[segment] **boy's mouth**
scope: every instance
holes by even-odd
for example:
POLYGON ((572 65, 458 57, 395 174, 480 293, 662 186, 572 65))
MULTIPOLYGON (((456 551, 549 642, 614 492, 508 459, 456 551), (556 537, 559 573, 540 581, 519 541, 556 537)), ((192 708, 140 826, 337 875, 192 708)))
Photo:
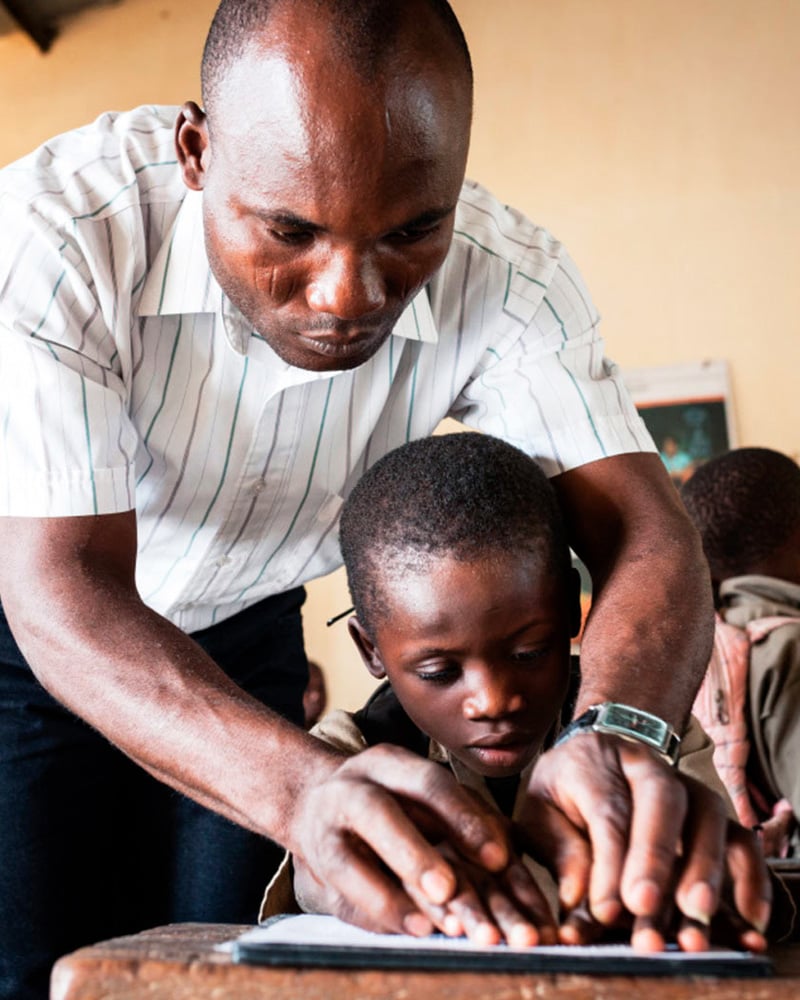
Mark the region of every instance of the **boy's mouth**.
POLYGON ((478 770, 486 776, 506 776, 520 772, 531 760, 539 741, 530 733, 515 730, 498 733, 491 733, 478 738, 468 745, 465 749, 470 759, 478 765, 478 770))

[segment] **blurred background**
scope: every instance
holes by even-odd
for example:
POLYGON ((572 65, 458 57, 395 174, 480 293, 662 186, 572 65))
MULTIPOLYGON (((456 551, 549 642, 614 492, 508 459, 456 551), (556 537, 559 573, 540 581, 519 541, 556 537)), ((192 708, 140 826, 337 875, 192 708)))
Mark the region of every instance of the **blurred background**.
MULTIPOLYGON (((476 74, 476 115, 468 173, 553 232, 564 243, 580 267, 601 314, 609 355, 626 370, 725 360, 730 381, 730 416, 738 445, 765 445, 797 457, 800 450, 797 389, 800 360, 800 281, 795 269, 800 265, 800 2, 796 0, 647 0, 452 0, 471 46, 476 74)), ((56 133, 85 123, 103 111, 147 103, 176 104, 199 95, 199 54, 217 0, 16 0, 0 6, 0 165, 10 162, 56 133), (45 35, 36 40, 35 25, 19 26, 32 15, 45 35)), ((326 629, 324 622, 350 604, 341 573, 310 585, 305 615, 309 655, 321 664, 328 685, 328 706, 356 708, 374 684, 353 653, 344 621, 326 629)))

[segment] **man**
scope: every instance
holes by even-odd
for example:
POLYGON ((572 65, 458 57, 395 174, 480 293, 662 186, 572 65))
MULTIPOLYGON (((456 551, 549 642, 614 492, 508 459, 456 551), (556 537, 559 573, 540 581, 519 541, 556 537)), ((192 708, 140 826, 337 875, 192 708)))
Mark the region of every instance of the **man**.
MULTIPOLYGON (((0 308, 3 546, 0 594, 11 632, 4 641, 4 806, 3 939, 5 995, 36 995, 52 955, 94 937, 169 919, 250 919, 265 872, 265 834, 291 849, 317 878, 341 894, 340 914, 365 925, 427 933, 455 888, 455 873, 417 830, 435 821, 462 853, 498 871, 510 852, 503 828, 441 771, 396 749, 378 746, 347 762, 300 731, 306 673, 299 619, 303 583, 339 562, 334 529, 341 502, 365 467, 403 440, 428 434, 447 413, 521 446, 552 474, 575 547, 593 573, 597 593, 582 652, 584 679, 577 711, 610 700, 656 712, 680 732, 711 645, 710 598, 701 553, 659 460, 602 349, 595 312, 572 263, 554 239, 464 180, 471 112, 471 74, 464 40, 448 6, 439 0, 224 0, 211 27, 203 62, 203 110, 190 101, 175 115, 168 109, 138 109, 52 143, 3 173, 0 308)), ((726 821, 720 801, 689 790, 647 745, 588 730, 541 758, 531 786, 529 831, 559 873, 562 899, 569 908, 587 894, 598 920, 613 920, 623 907, 647 920, 662 908, 680 839, 684 857, 675 899, 686 914, 706 925, 718 902, 726 821)), ((768 912, 767 887, 751 844, 736 842, 739 910, 761 928, 768 912)))

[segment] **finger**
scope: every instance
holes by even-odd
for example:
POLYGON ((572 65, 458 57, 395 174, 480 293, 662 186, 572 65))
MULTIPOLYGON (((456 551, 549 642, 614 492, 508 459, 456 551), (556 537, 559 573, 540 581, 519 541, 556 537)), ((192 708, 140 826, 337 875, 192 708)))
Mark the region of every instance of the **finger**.
POLYGON ((378 801, 370 803, 377 808, 350 808, 350 829, 365 840, 406 885, 414 885, 434 903, 444 903, 455 889, 453 873, 440 854, 422 837, 393 796, 385 796, 385 790, 412 801, 436 816, 451 843, 464 855, 489 870, 499 871, 508 863, 510 850, 503 819, 458 784, 450 772, 399 748, 379 745, 353 757, 338 770, 343 778, 357 778, 361 787, 368 787, 377 794, 378 801), (381 785, 374 784, 377 775, 381 785))
POLYGON ((535 788, 530 788, 525 805, 521 811, 519 822, 514 825, 513 834, 519 853, 526 853, 542 864, 555 875, 558 885, 559 901, 563 909, 570 910, 580 905, 587 895, 592 861, 590 845, 585 835, 554 805, 535 788))
POLYGON ((447 914, 460 925, 462 933, 477 945, 490 946, 500 943, 503 936, 498 926, 473 885, 462 877, 457 893, 446 905, 447 914))
POLYGON ((659 920, 651 916, 639 916, 634 919, 631 935, 631 947, 638 952, 649 953, 663 951, 666 943, 663 929, 659 920))
POLYGON ((605 928, 593 918, 588 906, 588 901, 584 900, 566 914, 559 929, 558 937, 561 944, 576 945, 587 945, 597 942, 603 935, 605 928))
POLYGON ((479 887, 488 911, 508 944, 513 947, 531 947, 541 943, 551 944, 557 941, 557 927, 548 903, 523 862, 516 858, 500 878, 486 875, 479 887))
POLYGON ((339 854, 338 872, 346 873, 346 885, 341 885, 338 877, 332 877, 327 895, 327 911, 345 921, 379 933, 405 933, 420 937, 430 934, 434 929, 434 921, 427 915, 421 912, 411 899, 381 867, 376 859, 370 861, 369 852, 360 847, 356 850, 350 849, 343 841, 339 854))
MULTIPOLYGON (((711 789, 687 778, 684 783, 688 796, 688 811, 684 826, 682 867, 675 893, 675 902, 687 919, 708 928, 718 907, 725 869, 725 847, 728 819, 725 804, 719 795, 711 789)), ((692 939, 688 929, 684 937, 692 939)))
MULTIPOLYGON (((772 889, 765 861, 753 833, 736 823, 729 822, 727 830, 727 845, 726 858, 728 870, 732 883, 732 893, 735 909, 747 925, 763 938, 768 927, 772 905, 772 889)), ((752 949, 757 939, 748 929, 742 932, 742 945, 752 949)))
POLYGON ((619 747, 620 761, 629 792, 632 809, 629 844, 621 878, 621 897, 626 908, 636 917, 657 917, 670 894, 682 832, 688 809, 688 794, 682 778, 648 748, 633 743, 619 747))
MULTIPOLYGON (((500 925, 507 942, 515 946, 531 946, 538 943, 547 944, 555 943, 557 939, 557 924, 549 903, 524 862, 519 859, 513 859, 503 875, 502 887, 509 892, 507 898, 510 905, 510 918, 504 917, 500 925), (531 933, 532 927, 535 931, 536 941, 531 933)), ((493 908, 492 913, 499 919, 493 908)))

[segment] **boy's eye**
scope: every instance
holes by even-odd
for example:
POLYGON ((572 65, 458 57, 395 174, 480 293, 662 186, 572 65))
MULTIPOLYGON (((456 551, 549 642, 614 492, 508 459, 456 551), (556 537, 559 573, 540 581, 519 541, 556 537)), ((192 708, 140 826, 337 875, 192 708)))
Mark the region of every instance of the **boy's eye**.
POLYGON ((458 675, 458 668, 451 666, 445 666, 438 668, 429 668, 421 669, 416 672, 416 676, 422 681, 440 684, 450 683, 456 679, 458 675))
POLYGON ((535 648, 523 649, 514 651, 511 658, 519 662, 533 662, 543 657, 548 651, 548 646, 540 646, 535 648))

